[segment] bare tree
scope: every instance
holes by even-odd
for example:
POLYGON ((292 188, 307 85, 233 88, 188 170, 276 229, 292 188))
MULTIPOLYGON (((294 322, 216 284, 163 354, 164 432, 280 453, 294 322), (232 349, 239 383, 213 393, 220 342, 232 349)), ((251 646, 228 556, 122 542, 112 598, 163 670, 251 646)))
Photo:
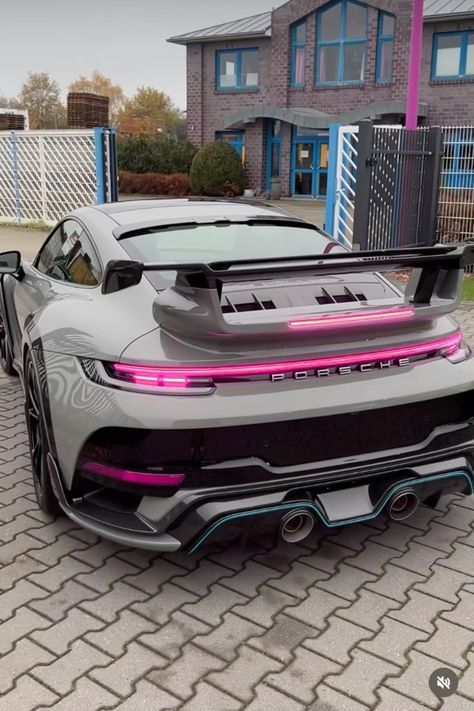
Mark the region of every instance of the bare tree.
POLYGON ((61 103, 59 86, 56 81, 52 80, 47 72, 29 72, 25 81, 22 86, 19 96, 19 101, 22 107, 28 109, 29 113, 31 128, 42 129, 50 129, 63 127, 65 114, 64 109, 61 103))

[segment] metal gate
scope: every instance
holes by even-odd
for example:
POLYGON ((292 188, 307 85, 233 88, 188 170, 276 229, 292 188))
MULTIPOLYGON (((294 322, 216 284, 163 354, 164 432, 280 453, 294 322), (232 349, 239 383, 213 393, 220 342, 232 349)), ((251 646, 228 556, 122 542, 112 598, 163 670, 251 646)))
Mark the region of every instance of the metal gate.
POLYGON ((353 239, 363 249, 381 249, 412 245, 430 245, 436 241, 437 201, 439 182, 442 138, 441 129, 437 127, 423 128, 413 131, 398 127, 374 126, 370 120, 359 123, 359 149, 357 159, 357 183, 353 239))
POLYGON ((76 208, 95 203, 114 201, 117 197, 117 183, 115 130, 102 128, 88 130, 4 132, 0 133, 0 222, 15 222, 22 224, 41 222, 48 225, 53 224, 65 214, 76 208))
POLYGON ((396 247, 401 245, 439 242, 460 242, 474 238, 474 126, 447 126, 440 128, 421 128, 414 132, 407 131, 400 126, 370 126, 370 122, 362 122, 362 131, 366 134, 359 137, 359 126, 332 126, 330 130, 330 154, 328 194, 325 225, 329 232, 341 242, 366 244, 368 248, 396 247))

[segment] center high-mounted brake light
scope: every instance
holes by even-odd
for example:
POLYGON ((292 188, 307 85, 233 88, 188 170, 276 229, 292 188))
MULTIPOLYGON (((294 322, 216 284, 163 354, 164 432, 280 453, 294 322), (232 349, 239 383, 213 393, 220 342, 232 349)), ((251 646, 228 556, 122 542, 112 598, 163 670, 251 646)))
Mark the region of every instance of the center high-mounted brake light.
POLYGON ((351 327, 378 324, 382 325, 405 322, 411 320, 415 314, 415 309, 412 307, 397 308, 368 311, 364 313, 359 312, 338 314, 330 314, 318 317, 297 319, 288 322, 289 328, 293 330, 320 330, 338 327, 351 327))
POLYGON ((461 335, 459 331, 449 336, 420 343, 356 353, 319 357, 300 360, 240 364, 233 365, 158 367, 120 363, 107 364, 107 371, 112 378, 139 385, 148 385, 163 389, 183 389, 212 386, 217 381, 256 376, 270 376, 283 373, 335 368, 408 359, 413 357, 439 354, 445 356, 453 356, 461 347, 461 335))

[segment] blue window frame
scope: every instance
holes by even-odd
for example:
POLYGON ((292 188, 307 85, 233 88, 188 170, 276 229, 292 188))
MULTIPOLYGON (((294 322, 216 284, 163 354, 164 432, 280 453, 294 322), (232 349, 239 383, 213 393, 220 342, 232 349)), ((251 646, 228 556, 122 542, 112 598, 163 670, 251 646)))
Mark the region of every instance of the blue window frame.
POLYGON ((243 164, 245 161, 245 132, 242 130, 235 131, 216 131, 215 135, 215 139, 226 142, 235 149, 238 154, 241 158, 243 164))
POLYGON ((434 35, 433 42, 432 71, 431 75, 432 79, 445 80, 450 80, 462 78, 474 78, 474 31, 464 31, 462 32, 454 32, 438 33, 434 35))
POLYGON ((281 147, 282 143, 281 138, 281 121, 270 119, 267 122, 267 152, 266 175, 266 187, 267 191, 270 191, 273 178, 277 178, 281 176, 281 147))
POLYGON ((315 84, 320 85, 359 84, 364 82, 367 39, 367 6, 354 0, 340 0, 328 4, 317 12, 316 64, 315 71, 315 84))
POLYGON ((295 24, 291 28, 291 87, 298 88, 304 87, 305 83, 306 55, 306 19, 295 24))
POLYGON ((376 83, 387 83, 392 81, 392 73, 393 53, 395 22, 395 17, 391 14, 384 12, 380 12, 378 20, 377 48, 376 71, 376 83))
POLYGON ((248 48, 250 49, 216 50, 216 88, 220 91, 251 90, 256 90, 259 86, 259 52, 258 48, 248 48))

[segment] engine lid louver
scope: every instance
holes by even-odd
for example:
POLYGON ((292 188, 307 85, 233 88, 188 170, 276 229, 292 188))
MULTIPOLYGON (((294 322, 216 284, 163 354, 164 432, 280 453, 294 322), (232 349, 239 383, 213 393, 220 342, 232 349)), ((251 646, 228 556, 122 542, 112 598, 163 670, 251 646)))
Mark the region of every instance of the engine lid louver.
MULTIPOLYGON (((337 285, 338 286, 318 287, 296 289, 290 285, 285 288, 277 290, 276 288, 271 290, 271 295, 267 293, 258 293, 258 289, 252 290, 245 289, 228 291, 224 293, 221 302, 221 307, 224 314, 272 310, 284 308, 295 308, 303 306, 343 304, 356 304, 368 301, 368 296, 361 290, 361 284, 352 287, 337 285)), ((373 293, 373 298, 394 297, 394 292, 389 291, 383 294, 378 283, 377 294, 373 293)))

